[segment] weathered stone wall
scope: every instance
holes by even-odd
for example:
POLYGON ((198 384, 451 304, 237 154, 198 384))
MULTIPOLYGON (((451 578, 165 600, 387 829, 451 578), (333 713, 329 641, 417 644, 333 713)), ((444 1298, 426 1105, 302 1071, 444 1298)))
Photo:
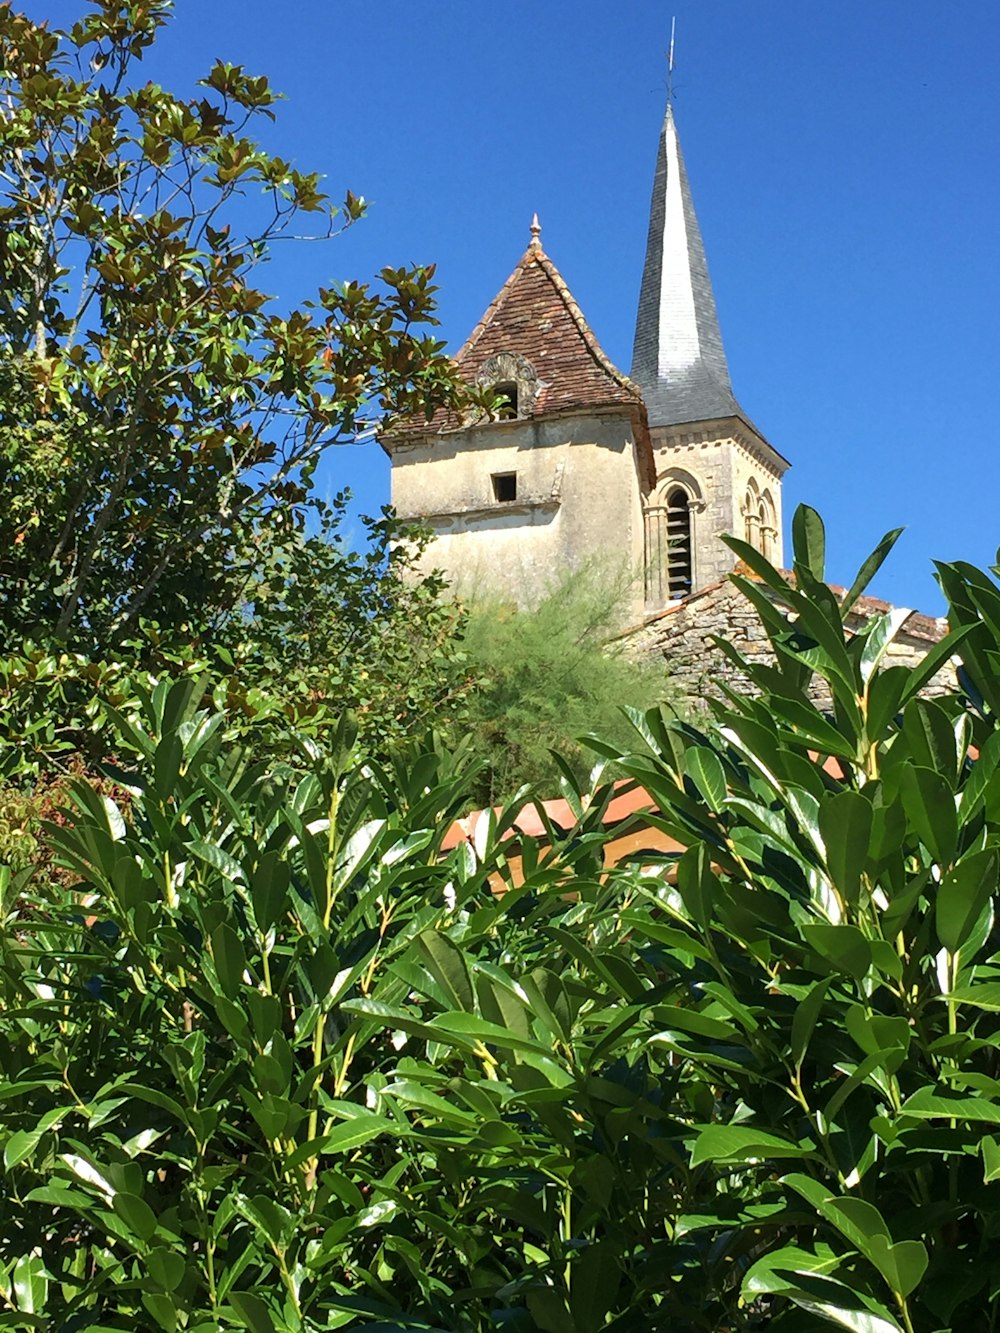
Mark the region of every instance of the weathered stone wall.
MULTIPOLYGON (((441 569, 460 595, 496 588, 522 605, 531 605, 560 575, 595 559, 640 570, 643 552, 642 494, 632 419, 620 410, 486 423, 458 432, 395 442, 392 452, 392 503, 402 519, 418 519, 435 534, 422 562, 425 569, 441 569), (492 478, 500 473, 516 477, 516 500, 499 500, 494 493, 492 478)), ((634 605, 622 611, 625 623, 643 614, 641 584, 636 584, 634 605)))
MULTIPOLYGON (((752 604, 726 579, 679 601, 627 632, 629 650, 637 656, 665 660, 669 678, 685 696, 694 701, 719 695, 722 682, 738 692, 750 691, 749 681, 711 640, 714 635, 734 645, 751 663, 773 662, 766 635, 752 604)), ((946 622, 914 613, 889 649, 884 664, 915 666, 947 631, 946 622)), ((864 597, 857 604, 857 613, 849 617, 848 626, 858 630, 872 617, 890 609, 886 602, 864 597)), ((928 697, 955 689, 954 669, 950 664, 933 677, 923 692, 928 697)), ((813 701, 826 708, 830 701, 818 687, 813 701)))

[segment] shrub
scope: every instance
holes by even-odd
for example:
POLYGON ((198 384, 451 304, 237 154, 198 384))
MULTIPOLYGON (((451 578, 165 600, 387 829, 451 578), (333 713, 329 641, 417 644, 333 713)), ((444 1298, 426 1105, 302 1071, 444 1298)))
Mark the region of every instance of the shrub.
POLYGON ((614 638, 621 629, 622 608, 629 603, 630 580, 626 573, 595 562, 559 577, 532 608, 520 610, 497 595, 483 591, 471 593, 463 641, 465 671, 470 684, 460 725, 471 734, 485 766, 477 791, 483 805, 510 798, 525 783, 554 790, 561 772, 552 750, 584 781, 593 759, 579 739, 594 731, 625 746, 631 731, 622 711, 623 704, 645 711, 669 692, 662 663, 648 664, 632 659, 614 638))
POLYGON ((472 843, 444 849, 454 816, 468 807, 470 746, 408 745, 382 765, 356 750, 346 721, 334 747, 256 764, 227 737, 228 719, 189 678, 141 692, 112 719, 130 801, 78 784, 74 820, 46 835, 79 884, 0 882, 0 1090, 6 1191, 0 1206, 0 1296, 9 1328, 315 1331, 340 1327, 565 1333, 844 1328, 870 1333, 992 1330, 1000 1306, 994 1244, 1000 1225, 997 888, 1000 859, 1000 692, 992 669, 1000 648, 1000 587, 968 565, 939 566, 953 633, 919 669, 884 664, 902 616, 891 611, 851 638, 843 618, 892 543, 886 541, 839 604, 822 582, 822 524, 803 510, 795 517, 795 586, 740 542, 733 545, 770 590, 742 581, 769 634, 775 665, 741 664, 756 692, 725 700, 705 729, 655 711, 632 714, 640 741, 629 749, 593 743, 658 800, 657 823, 688 849, 665 863, 650 854, 605 872, 603 816, 614 790, 561 781, 578 823, 544 849, 510 834, 510 814, 484 819, 472 843), (961 690, 939 701, 922 698, 921 687, 952 652, 961 655, 961 690), (817 673, 833 696, 826 714, 808 700, 817 673), (78 893, 94 894, 92 926, 81 921, 78 893))

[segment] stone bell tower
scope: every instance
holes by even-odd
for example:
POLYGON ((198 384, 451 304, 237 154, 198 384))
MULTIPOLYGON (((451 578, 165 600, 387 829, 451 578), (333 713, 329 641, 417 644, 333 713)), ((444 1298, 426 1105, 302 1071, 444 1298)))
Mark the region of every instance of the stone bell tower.
MULTIPOLYGON (((433 535, 422 561, 425 569, 440 569, 461 595, 494 590, 521 606, 532 606, 557 580, 598 561, 638 576, 643 563, 645 507, 656 474, 640 390, 607 359, 552 259, 543 251, 536 217, 527 250, 454 359, 465 380, 493 391, 503 406, 495 416, 460 420, 442 409, 429 421, 401 422, 381 440, 392 461, 392 503, 402 518, 419 520, 433 535)), ((643 614, 642 580, 635 577, 621 616, 626 623, 643 614)))
POLYGON ((733 393, 702 241, 671 107, 669 103, 659 141, 630 377, 640 388, 647 408, 657 481, 644 507, 646 606, 653 608, 718 580, 733 567, 734 556, 719 538, 727 532, 746 539, 778 566, 782 565, 781 478, 789 465, 748 418, 733 393))

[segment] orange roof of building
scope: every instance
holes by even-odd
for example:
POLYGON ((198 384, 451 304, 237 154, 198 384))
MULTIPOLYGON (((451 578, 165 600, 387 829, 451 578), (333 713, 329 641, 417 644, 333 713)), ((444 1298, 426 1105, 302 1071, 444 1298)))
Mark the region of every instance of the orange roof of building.
POLYGON ((633 407, 642 405, 641 391, 609 361, 595 337, 558 270, 536 239, 529 245, 514 270, 456 356, 456 363, 466 379, 474 380, 485 362, 502 351, 513 351, 529 360, 539 376, 540 388, 532 408, 532 416, 581 407, 590 408, 618 404, 633 407))

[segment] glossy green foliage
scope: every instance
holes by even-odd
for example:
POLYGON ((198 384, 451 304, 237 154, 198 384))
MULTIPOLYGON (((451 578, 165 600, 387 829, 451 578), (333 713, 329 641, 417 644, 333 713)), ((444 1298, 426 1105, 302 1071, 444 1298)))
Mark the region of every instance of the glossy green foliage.
POLYGON ((842 602, 823 583, 823 529, 818 514, 800 508, 794 521, 794 583, 790 584, 747 545, 730 543, 755 575, 739 581, 759 612, 774 653, 774 665, 754 665, 731 652, 747 683, 714 709, 714 727, 705 733, 654 717, 638 720, 645 745, 625 766, 659 801, 659 823, 688 849, 679 863, 671 925, 700 951, 686 979, 688 1008, 726 1031, 724 1057, 698 1036, 668 1037, 685 1060, 685 1096, 704 1111, 690 1138, 690 1166, 712 1177, 714 1197, 694 1223, 732 1254, 732 1281, 743 1289, 744 1319, 797 1330, 830 1324, 867 1333, 994 1330, 1000 1317, 1000 1158, 996 1144, 1000 1120, 1000 945, 995 916, 1000 865, 1000 756, 994 676, 1000 640, 1000 591, 989 576, 965 566, 939 567, 951 614, 951 632, 916 669, 891 663, 891 647, 907 613, 890 610, 851 634, 843 621, 896 537, 890 533, 842 602), (954 654, 963 686, 926 698, 924 688, 954 654))
POLYGON ((839 1327, 863 1333, 986 1333, 998 1324, 1000 1197, 1000 965, 995 918, 1000 852, 1000 752, 988 670, 1000 643, 990 615, 992 578, 958 566, 943 569, 955 628, 925 667, 896 666, 889 651, 903 619, 891 611, 852 635, 843 620, 890 545, 888 539, 841 603, 822 584, 822 523, 806 510, 795 519, 795 586, 740 546, 757 577, 743 582, 770 635, 774 665, 743 664, 747 687, 717 705, 711 727, 635 712, 632 750, 594 742, 658 803, 646 824, 675 837, 684 854, 656 854, 637 840, 630 861, 606 871, 606 809, 621 787, 582 788, 567 768, 560 783, 574 827, 557 827, 539 806, 545 841, 512 836, 514 813, 488 814, 463 839, 452 822, 469 807, 467 755, 430 740, 372 759, 343 720, 323 744, 256 759, 241 745, 230 698, 182 676, 111 705, 117 793, 79 784, 73 819, 48 830, 48 843, 77 882, 2 869, 0 1298, 2 1326, 73 1333, 114 1329, 314 1331, 333 1328, 632 1333, 839 1327), (932 700, 920 692, 952 654, 962 681, 932 700))
POLYGON ((635 952, 633 922, 658 913, 659 880, 602 881, 603 815, 614 788, 585 792, 563 782, 578 819, 570 831, 549 826, 550 851, 507 839, 511 816, 489 816, 450 851, 444 839, 469 798, 461 760, 431 743, 398 751, 388 768, 354 754, 348 722, 327 750, 308 743, 298 762, 254 766, 228 738, 225 713, 199 707, 205 691, 182 677, 115 710, 118 801, 78 784, 74 820, 47 833, 60 861, 79 878, 68 890, 42 878, 5 877, 0 986, 0 1054, 5 1190, 0 1212, 0 1281, 9 1327, 317 1330, 338 1327, 599 1329, 612 1317, 622 1329, 672 1326, 696 1296, 696 1328, 718 1327, 719 1302, 702 1297, 712 1259, 697 1242, 671 1240, 692 1181, 673 1098, 681 1074, 669 1045, 646 1040, 667 1023, 659 942, 635 952), (676 1266, 677 1291, 661 1289, 664 1261, 676 1266))

